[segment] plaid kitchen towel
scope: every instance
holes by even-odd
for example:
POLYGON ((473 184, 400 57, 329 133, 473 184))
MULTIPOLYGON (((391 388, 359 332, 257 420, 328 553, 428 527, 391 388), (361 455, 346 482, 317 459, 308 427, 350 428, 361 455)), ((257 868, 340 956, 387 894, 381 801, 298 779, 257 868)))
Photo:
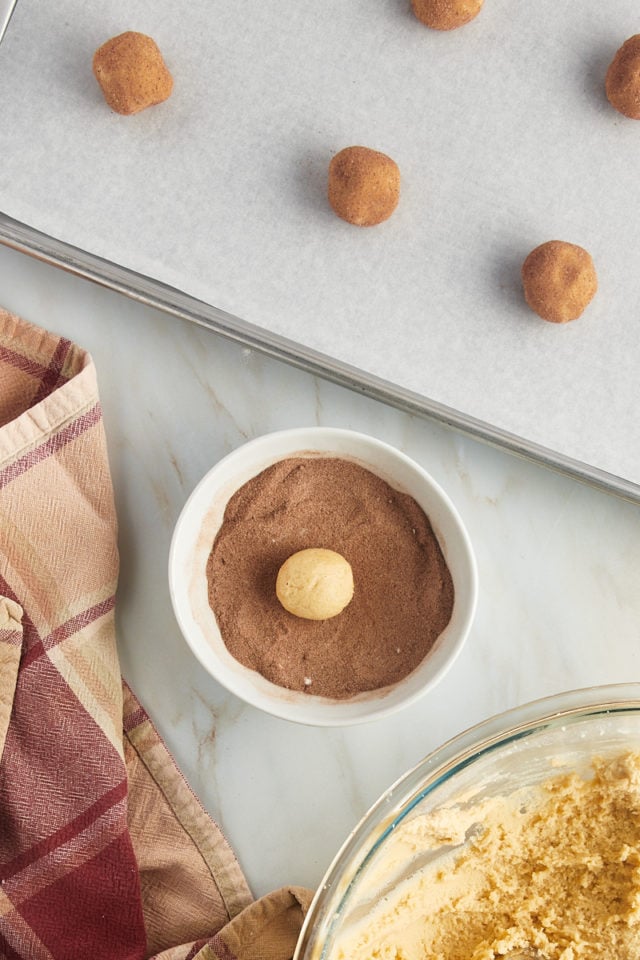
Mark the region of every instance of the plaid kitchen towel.
POLYGON ((89 355, 77 346, 0 310, 0 956, 9 960, 138 960, 146 957, 185 960, 290 960, 311 893, 299 888, 284 889, 254 902, 232 849, 186 785, 135 696, 121 681, 115 643, 114 612, 118 565, 115 512, 94 366, 89 355))

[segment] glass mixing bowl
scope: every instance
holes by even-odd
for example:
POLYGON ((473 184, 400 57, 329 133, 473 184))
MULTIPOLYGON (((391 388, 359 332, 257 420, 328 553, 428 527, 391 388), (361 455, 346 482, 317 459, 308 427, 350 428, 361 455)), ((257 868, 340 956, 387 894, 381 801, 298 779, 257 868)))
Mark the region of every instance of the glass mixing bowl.
POLYGON ((467 805, 532 786, 561 773, 574 772, 588 779, 593 757, 612 757, 628 750, 640 751, 640 682, 570 691, 524 705, 487 720, 453 739, 427 757, 392 786, 369 811, 344 844, 329 869, 314 898, 299 939, 294 960, 332 960, 335 943, 348 924, 358 922, 376 902, 419 865, 414 856, 410 863, 402 863, 401 851, 394 850, 400 827, 414 817, 459 804, 467 805))

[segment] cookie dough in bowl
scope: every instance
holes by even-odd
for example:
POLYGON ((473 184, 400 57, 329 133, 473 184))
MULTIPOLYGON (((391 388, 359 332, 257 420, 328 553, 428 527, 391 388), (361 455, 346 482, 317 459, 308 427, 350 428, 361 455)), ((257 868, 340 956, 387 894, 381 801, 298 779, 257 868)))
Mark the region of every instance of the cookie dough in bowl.
POLYGON ((477 573, 469 538, 453 503, 422 466, 395 448, 372 437, 349 430, 317 427, 287 430, 257 438, 236 449, 210 470, 189 498, 175 527, 169 562, 170 593, 179 626, 189 646, 206 670, 236 696, 274 715, 304 723, 329 726, 356 723, 384 717, 426 694, 452 665, 469 633, 477 597, 477 573), (319 588, 323 609, 316 606, 319 588))
POLYGON ((427 758, 384 794, 355 830, 330 867, 312 905, 295 954, 296 960, 426 960, 497 960, 522 956, 558 960, 634 960, 640 955, 640 683, 572 691, 519 707, 489 720, 455 738, 427 758))
POLYGON ((280 568, 276 580, 276 595, 282 606, 295 616, 307 619, 322 621, 331 619, 341 613, 350 602, 354 593, 353 572, 351 566, 347 560, 335 551, 324 548, 305 548, 292 554, 284 562, 280 568))

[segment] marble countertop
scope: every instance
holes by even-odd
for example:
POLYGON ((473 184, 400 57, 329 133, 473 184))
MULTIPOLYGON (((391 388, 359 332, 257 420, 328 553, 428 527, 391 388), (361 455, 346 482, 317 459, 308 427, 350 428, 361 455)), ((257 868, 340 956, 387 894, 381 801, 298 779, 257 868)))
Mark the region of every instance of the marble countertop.
POLYGON ((341 843, 369 807, 391 783, 441 743, 479 721, 526 701, 573 688, 640 679, 640 507, 423 419, 371 400, 6 248, 0 247, 0 305, 35 323, 73 339, 92 353, 98 371, 120 528, 121 571, 117 613, 122 672, 154 720, 189 784, 229 838, 256 896, 288 883, 316 887, 341 843), (464 650, 436 689, 394 717, 349 728, 319 729, 279 720, 244 705, 205 674, 184 642, 173 616, 167 586, 167 557, 173 526, 190 491, 211 465, 242 442, 272 430, 315 424, 345 427, 378 436, 419 461, 449 493, 463 518, 475 548, 481 586, 476 620, 464 650))

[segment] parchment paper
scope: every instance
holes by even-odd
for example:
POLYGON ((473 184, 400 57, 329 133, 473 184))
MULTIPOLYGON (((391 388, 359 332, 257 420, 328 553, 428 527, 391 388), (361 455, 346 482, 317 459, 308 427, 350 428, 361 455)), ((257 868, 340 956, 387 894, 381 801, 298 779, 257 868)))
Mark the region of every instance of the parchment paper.
POLYGON ((0 210, 57 238, 176 287, 251 323, 538 444, 633 482, 640 482, 640 447, 637 425, 640 348, 640 124, 616 114, 604 96, 604 74, 618 46, 640 28, 638 1, 487 0, 476 21, 450 34, 431 31, 414 19, 407 0, 324 0, 313 4, 276 0, 195 0, 183 5, 157 0, 40 3, 20 0, 0 50, 0 210), (594 257, 601 286, 583 318, 564 326, 544 323, 523 302, 518 271, 529 249, 550 238, 583 244, 594 257), (128 28, 154 36, 176 81, 172 99, 133 117, 116 116, 106 105, 91 72, 92 53, 103 41, 128 28), (326 202, 326 172, 332 153, 354 143, 388 152, 402 169, 402 200, 393 218, 376 228, 358 228, 337 219, 326 202))

